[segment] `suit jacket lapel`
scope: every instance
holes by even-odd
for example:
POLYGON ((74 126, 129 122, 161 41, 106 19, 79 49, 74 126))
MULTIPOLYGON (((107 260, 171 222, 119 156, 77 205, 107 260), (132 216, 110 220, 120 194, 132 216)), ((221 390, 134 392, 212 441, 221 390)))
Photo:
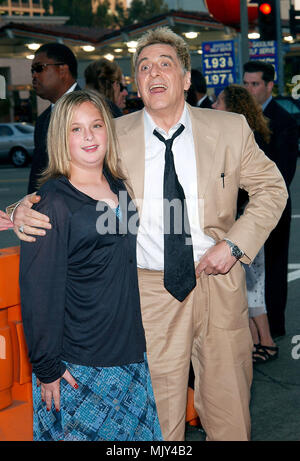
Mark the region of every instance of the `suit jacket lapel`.
POLYGON ((198 197, 203 199, 208 183, 209 183, 215 158, 215 154, 216 146, 219 134, 217 130, 210 127, 207 122, 205 116, 205 111, 201 109, 192 107, 188 105, 189 112, 191 117, 193 134, 197 168, 198 190, 198 197))
POLYGON ((120 151, 122 165, 124 172, 128 178, 127 182, 132 196, 141 215, 142 200, 144 193, 145 156, 144 129, 144 110, 131 114, 130 123, 128 123, 128 118, 126 125, 122 126, 122 116, 117 122, 117 134, 121 152, 120 151))
MULTIPOLYGON (((126 116, 126 123, 123 124, 122 117, 115 119, 117 123, 117 134, 120 147, 120 151, 122 165, 124 172, 128 178, 127 182, 131 195, 135 202, 141 217, 142 209, 142 202, 144 191, 145 159, 144 126, 144 110, 131 114, 130 121, 126 116)), ((207 186, 209 183, 214 163, 216 146, 219 134, 218 130, 211 128, 208 124, 205 117, 204 110, 198 108, 194 108, 188 105, 191 118, 194 141, 197 170, 198 197, 203 199, 207 186)))

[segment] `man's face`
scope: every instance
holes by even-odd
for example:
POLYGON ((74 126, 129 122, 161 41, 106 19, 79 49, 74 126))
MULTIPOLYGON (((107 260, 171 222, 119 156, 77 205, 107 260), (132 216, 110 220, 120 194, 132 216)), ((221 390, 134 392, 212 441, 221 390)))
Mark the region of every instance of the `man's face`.
POLYGON ((32 74, 32 84, 35 91, 37 95, 44 99, 51 101, 52 103, 56 102, 63 93, 62 88, 63 84, 62 81, 62 77, 64 72, 63 68, 66 66, 60 65, 52 65, 58 62, 48 57, 45 53, 41 52, 36 55, 32 62, 33 70, 37 64, 52 64, 50 65, 44 66, 41 72, 33 71, 32 74))
POLYGON ((184 90, 188 90, 190 83, 190 72, 184 72, 175 50, 172 46, 164 44, 156 44, 145 47, 141 52, 139 56, 136 71, 138 89, 138 93, 141 97, 149 113, 154 116, 163 113, 175 113, 183 108, 184 102, 184 90))
POLYGON ((261 105, 271 96, 274 83, 272 82, 265 82, 262 78, 263 72, 244 72, 243 82, 245 87, 251 94, 256 100, 261 105))

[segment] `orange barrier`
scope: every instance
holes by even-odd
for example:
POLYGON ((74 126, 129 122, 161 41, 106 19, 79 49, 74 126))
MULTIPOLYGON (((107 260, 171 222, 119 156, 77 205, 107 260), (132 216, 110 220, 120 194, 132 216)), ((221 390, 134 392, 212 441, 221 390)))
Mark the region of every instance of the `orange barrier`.
POLYGON ((198 427, 201 426, 200 420, 198 415, 194 406, 194 391, 192 388, 188 387, 187 401, 186 414, 186 424, 187 422, 190 426, 194 426, 198 427))
POLYGON ((31 366, 28 360, 27 351, 23 329, 21 314, 20 297, 18 278, 19 276, 19 247, 12 247, 0 250, 0 441, 28 441, 32 440, 32 402, 31 379, 31 366))

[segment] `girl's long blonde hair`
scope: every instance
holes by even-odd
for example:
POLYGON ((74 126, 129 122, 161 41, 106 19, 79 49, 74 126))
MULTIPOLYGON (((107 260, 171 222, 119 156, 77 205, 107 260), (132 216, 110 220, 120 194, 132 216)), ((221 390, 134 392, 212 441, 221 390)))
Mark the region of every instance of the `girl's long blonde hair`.
POLYGON ((59 99, 52 111, 47 137, 47 146, 49 161, 48 166, 43 172, 39 181, 39 186, 48 180, 63 175, 70 178, 70 162, 71 158, 69 148, 69 135, 74 109, 85 102, 91 102, 99 111, 106 126, 108 143, 104 164, 114 178, 125 179, 121 171, 118 160, 116 135, 114 125, 108 108, 102 95, 95 91, 91 90, 80 90, 65 94, 59 99))

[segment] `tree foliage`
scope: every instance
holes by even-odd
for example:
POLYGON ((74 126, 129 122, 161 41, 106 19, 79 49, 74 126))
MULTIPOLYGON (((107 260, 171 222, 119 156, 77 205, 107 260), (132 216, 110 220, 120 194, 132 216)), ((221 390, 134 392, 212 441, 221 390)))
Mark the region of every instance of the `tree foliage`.
MULTIPOLYGON (((43 6, 45 10, 45 15, 49 15, 50 13, 50 0, 43 0, 43 6)), ((1 0, 0 0, 0 4, 1 2, 1 0)))
POLYGON ((132 0, 131 4, 127 11, 127 15, 125 25, 129 25, 134 23, 141 22, 152 17, 165 12, 168 11, 168 7, 163 0, 132 0))
POLYGON ((106 28, 114 28, 115 26, 115 15, 111 14, 110 11, 110 4, 109 0, 103 0, 99 6, 98 6, 96 14, 94 14, 92 20, 92 24, 90 24, 97 27, 106 28))
POLYGON ((53 14, 56 16, 69 16, 70 19, 68 20, 67 24, 73 25, 84 26, 91 26, 93 22, 93 16, 91 2, 87 1, 79 0, 53 0, 53 14))

